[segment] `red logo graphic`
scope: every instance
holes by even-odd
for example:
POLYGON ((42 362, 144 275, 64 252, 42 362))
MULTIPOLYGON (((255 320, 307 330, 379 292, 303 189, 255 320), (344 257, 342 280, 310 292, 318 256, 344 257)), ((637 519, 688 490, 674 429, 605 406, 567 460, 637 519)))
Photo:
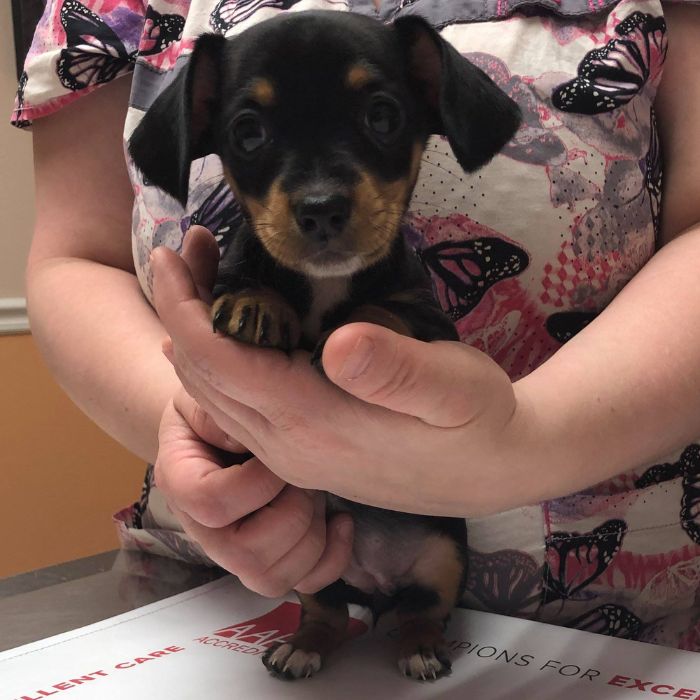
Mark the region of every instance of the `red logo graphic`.
POLYGON ((226 627, 213 633, 217 636, 267 648, 275 643, 284 641, 296 631, 299 625, 301 610, 300 604, 285 602, 262 616, 226 627))
MULTIPOLYGON (((195 640, 203 644, 254 655, 263 653, 273 645, 286 642, 298 630, 301 614, 301 607, 298 603, 285 602, 261 616, 222 628, 213 633, 213 637, 200 637, 195 640)), ((348 628, 348 638, 353 638, 362 634, 367 630, 367 626, 364 622, 350 617, 348 628)))

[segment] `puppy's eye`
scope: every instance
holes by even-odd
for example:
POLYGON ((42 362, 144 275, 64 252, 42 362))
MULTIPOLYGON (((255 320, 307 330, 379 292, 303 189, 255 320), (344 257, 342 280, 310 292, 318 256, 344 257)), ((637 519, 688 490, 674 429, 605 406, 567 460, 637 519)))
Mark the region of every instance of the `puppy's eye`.
POLYGON ((235 120, 233 124, 231 137, 234 148, 240 153, 244 155, 251 155, 265 145, 269 139, 268 134, 259 116, 254 111, 244 111, 235 120))
POLYGON ((390 142, 398 133, 403 125, 403 112, 400 106, 396 100, 388 95, 379 93, 373 96, 367 108, 365 116, 365 124, 374 136, 380 140, 386 142, 390 142))

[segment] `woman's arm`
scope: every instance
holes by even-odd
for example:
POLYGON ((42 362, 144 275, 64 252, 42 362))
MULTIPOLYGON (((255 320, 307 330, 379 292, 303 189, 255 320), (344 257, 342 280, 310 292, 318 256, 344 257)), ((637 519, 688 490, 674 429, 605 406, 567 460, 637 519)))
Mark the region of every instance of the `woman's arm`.
POLYGON ((157 431, 162 412, 180 383, 160 351, 164 331, 157 317, 142 295, 134 271, 131 248, 131 222, 133 195, 123 155, 122 136, 131 80, 123 77, 50 116, 36 121, 33 128, 36 188, 36 223, 27 269, 28 308, 33 336, 53 374, 75 403, 109 434, 145 460, 154 461, 157 453, 157 431))

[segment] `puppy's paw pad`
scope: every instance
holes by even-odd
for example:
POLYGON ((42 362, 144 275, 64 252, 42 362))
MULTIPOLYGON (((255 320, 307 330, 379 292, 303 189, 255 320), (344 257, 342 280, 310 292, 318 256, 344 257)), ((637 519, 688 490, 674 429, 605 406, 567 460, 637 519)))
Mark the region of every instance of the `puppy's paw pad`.
POLYGON ((451 663, 444 650, 432 648, 422 648, 411 655, 406 656, 399 659, 398 664, 400 670, 403 675, 418 680, 436 680, 441 677, 450 673, 451 669, 451 663))
POLYGON ((291 352, 298 344, 300 335, 300 325, 295 311, 276 293, 266 290, 245 290, 234 294, 225 294, 216 299, 211 310, 213 328, 240 341, 264 347, 272 347, 291 352))
POLYGON ((320 653, 297 649, 290 643, 284 643, 270 649, 263 657, 263 662, 266 667, 273 675, 289 680, 293 680, 301 678, 308 678, 320 670, 322 666, 320 653))

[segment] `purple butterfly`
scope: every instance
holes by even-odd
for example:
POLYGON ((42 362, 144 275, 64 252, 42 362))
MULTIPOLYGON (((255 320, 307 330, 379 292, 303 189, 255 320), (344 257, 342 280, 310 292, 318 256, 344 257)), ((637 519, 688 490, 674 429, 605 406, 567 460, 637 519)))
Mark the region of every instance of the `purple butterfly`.
POLYGON ((197 224, 205 227, 213 233, 221 249, 225 249, 230 241, 232 235, 243 222, 243 214, 230 189, 223 179, 214 189, 197 210, 190 215, 183 218, 180 225, 183 233, 191 226, 197 224))
POLYGON ((79 90, 89 86, 105 83, 128 71, 130 64, 135 61, 136 51, 129 53, 114 31, 97 15, 76 0, 65 0, 60 10, 60 21, 66 33, 68 48, 61 50, 57 66, 57 73, 62 85, 72 90, 79 90))

